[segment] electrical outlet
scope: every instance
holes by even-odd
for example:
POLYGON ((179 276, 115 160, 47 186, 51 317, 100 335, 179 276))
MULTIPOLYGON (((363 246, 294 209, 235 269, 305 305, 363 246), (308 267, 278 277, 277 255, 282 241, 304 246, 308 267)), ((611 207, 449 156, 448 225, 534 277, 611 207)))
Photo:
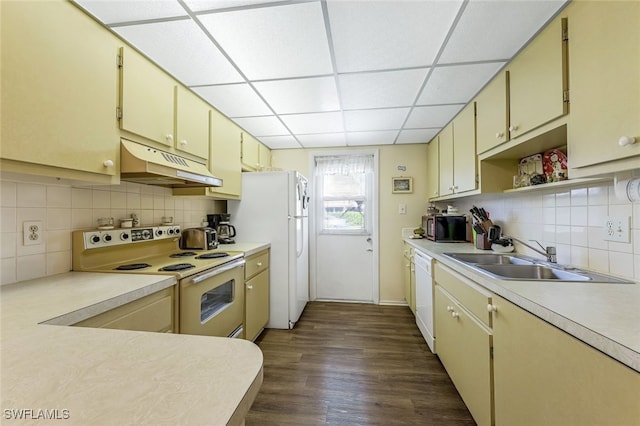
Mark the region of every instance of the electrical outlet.
POLYGON ((604 240, 609 241, 628 243, 630 242, 630 216, 624 216, 620 217, 616 216, 609 216, 606 221, 604 230, 605 230, 604 240))
POLYGON ((406 204, 399 204, 398 213, 402 215, 406 214, 406 204))
POLYGON ((25 246, 30 245, 39 245, 44 243, 43 238, 43 221, 24 221, 23 224, 23 243, 25 246))

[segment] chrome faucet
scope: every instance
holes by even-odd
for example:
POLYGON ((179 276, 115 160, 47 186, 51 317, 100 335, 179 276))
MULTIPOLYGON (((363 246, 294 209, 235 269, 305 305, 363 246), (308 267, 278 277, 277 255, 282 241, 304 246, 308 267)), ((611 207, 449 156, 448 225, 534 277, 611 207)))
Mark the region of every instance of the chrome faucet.
POLYGON ((555 246, 549 246, 545 247, 540 244, 537 240, 528 240, 533 241, 537 243, 544 251, 542 251, 535 247, 530 245, 523 241, 513 237, 508 237, 509 239, 514 240, 534 251, 546 257, 547 261, 551 263, 557 263, 556 248, 555 246))

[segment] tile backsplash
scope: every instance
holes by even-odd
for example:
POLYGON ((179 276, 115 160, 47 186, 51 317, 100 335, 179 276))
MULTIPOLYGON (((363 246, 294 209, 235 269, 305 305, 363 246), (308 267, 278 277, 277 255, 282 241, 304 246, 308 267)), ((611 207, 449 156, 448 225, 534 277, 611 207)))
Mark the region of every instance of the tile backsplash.
POLYGON ((98 217, 113 217, 117 225, 118 219, 128 217, 133 213, 138 214, 142 225, 158 225, 164 216, 172 216, 175 222, 184 228, 200 226, 207 214, 223 211, 226 206, 220 206, 220 202, 203 197, 173 196, 171 190, 167 188, 123 182, 119 185, 104 186, 94 185, 75 186, 71 184, 53 184, 11 177, 0 179, 1 263, 0 284, 6 284, 55 274, 71 270, 71 231, 96 227, 98 217), (23 245, 23 225, 24 221, 42 221, 44 225, 44 243, 39 245, 23 245))
MULTIPOLYGON (((604 183, 566 189, 481 195, 460 200, 453 203, 462 212, 467 212, 472 205, 483 207, 490 212, 491 219, 502 228, 503 234, 523 240, 537 240, 543 245, 552 245, 557 247, 558 262, 631 279, 640 280, 640 203, 634 203, 616 198, 613 184, 604 183), (626 243, 604 241, 606 216, 630 217, 630 242, 626 243)), ((541 256, 516 242, 516 251, 530 255, 541 256)))

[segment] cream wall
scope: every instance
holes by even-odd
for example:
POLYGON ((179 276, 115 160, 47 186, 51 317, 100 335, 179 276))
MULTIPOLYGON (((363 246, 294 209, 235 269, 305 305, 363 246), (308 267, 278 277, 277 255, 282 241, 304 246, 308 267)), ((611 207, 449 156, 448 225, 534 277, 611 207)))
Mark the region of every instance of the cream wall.
MULTIPOLYGON (((405 303, 403 293, 402 228, 414 228, 419 225, 427 204, 425 195, 427 191, 426 182, 426 144, 409 144, 405 145, 396 145, 353 147, 345 149, 377 149, 379 154, 379 249, 380 303, 405 303), (413 194, 392 194, 391 189, 392 176, 409 176, 413 178, 413 194), (398 213, 399 203, 406 204, 406 214, 402 215, 398 213), (399 171, 397 166, 404 166, 407 170, 399 171)), ((272 167, 288 170, 297 170, 309 177, 310 153, 315 152, 339 151, 344 149, 323 150, 319 149, 293 149, 289 150, 273 150, 272 155, 272 167)))

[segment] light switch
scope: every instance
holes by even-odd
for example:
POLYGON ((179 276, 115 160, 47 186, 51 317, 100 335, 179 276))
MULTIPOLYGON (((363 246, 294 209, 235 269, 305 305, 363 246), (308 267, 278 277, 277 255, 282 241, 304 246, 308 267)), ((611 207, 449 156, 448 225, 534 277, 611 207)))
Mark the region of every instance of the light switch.
POLYGON ((402 215, 405 215, 406 213, 406 204, 399 204, 398 213, 402 215))

